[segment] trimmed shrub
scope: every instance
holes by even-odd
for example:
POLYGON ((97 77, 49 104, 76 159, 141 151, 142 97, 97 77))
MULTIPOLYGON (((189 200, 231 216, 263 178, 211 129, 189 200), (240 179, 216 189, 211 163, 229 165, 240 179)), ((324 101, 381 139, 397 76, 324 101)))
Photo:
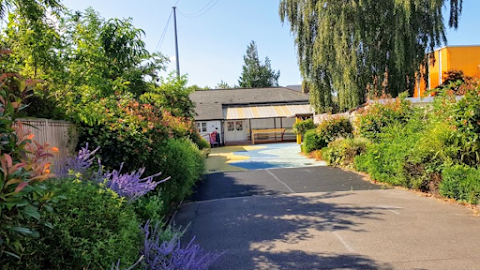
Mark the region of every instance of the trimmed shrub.
POLYGON ((443 179, 439 186, 440 190, 440 194, 446 197, 453 198, 459 201, 474 204, 478 204, 480 199, 480 170, 475 168, 470 167, 463 165, 453 165, 455 166, 448 167, 443 170, 442 175, 443 179))
POLYGON ((300 121, 300 122, 294 124, 293 127, 293 133, 297 134, 298 135, 302 135, 302 136, 309 130, 315 129, 316 126, 315 125, 313 119, 310 118, 310 119, 300 121))
POLYGON ((364 138, 341 138, 329 143, 328 146, 322 149, 322 157, 329 165, 340 166, 349 166, 353 165, 355 157, 361 154, 365 153, 367 148, 371 143, 368 139, 364 138))
POLYGON ((172 178, 157 188, 164 204, 164 211, 167 211, 170 207, 179 202, 191 194, 193 187, 198 179, 199 181, 205 170, 205 156, 194 143, 187 139, 169 139, 166 142, 157 154, 156 158, 159 165, 158 169, 163 172, 163 175, 172 177, 172 178))
POLYGON ((320 149, 327 145, 327 141, 324 140, 324 138, 320 137, 318 133, 314 130, 308 130, 305 134, 303 143, 301 146, 302 152, 307 153, 320 149))
POLYGON ((120 197, 114 192, 98 185, 93 182, 81 182, 77 180, 57 180, 49 186, 58 196, 59 200, 54 206, 55 211, 43 213, 44 219, 54 225, 52 229, 45 228, 40 232, 41 238, 33 239, 24 245, 25 249, 21 258, 14 267, 6 269, 108 269, 120 259, 122 267, 131 265, 137 260, 140 249, 141 237, 139 226, 133 207, 125 203, 125 199, 120 197))

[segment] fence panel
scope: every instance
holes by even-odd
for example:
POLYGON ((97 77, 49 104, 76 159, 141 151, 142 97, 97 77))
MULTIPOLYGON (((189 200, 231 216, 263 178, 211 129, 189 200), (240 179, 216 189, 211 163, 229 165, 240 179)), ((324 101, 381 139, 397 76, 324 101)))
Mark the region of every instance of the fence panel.
POLYGON ((74 152, 78 139, 78 134, 75 125, 66 121, 43 119, 19 119, 24 124, 24 128, 34 135, 34 140, 41 144, 47 142, 50 146, 54 146, 59 149, 59 153, 54 154, 54 157, 52 161, 52 165, 59 164, 60 161, 69 156, 74 152))

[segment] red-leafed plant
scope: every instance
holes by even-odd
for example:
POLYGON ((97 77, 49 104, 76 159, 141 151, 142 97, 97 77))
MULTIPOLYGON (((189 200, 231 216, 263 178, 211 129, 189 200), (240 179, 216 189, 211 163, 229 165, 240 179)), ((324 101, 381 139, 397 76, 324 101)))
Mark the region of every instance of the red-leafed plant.
POLYGON ((44 225, 51 226, 51 224, 45 224, 41 222, 38 209, 42 207, 50 207, 46 204, 54 195, 46 191, 42 182, 53 176, 50 172, 50 164, 48 159, 52 156, 52 152, 59 151, 55 147, 51 147, 46 144, 42 145, 32 140, 33 136, 26 131, 21 122, 17 120, 18 113, 27 106, 22 104, 22 98, 38 83, 30 80, 24 80, 15 74, 1 74, 0 79, 0 199, 0 264, 4 256, 20 257, 23 249, 21 243, 22 237, 38 237, 38 233, 35 228, 44 225))

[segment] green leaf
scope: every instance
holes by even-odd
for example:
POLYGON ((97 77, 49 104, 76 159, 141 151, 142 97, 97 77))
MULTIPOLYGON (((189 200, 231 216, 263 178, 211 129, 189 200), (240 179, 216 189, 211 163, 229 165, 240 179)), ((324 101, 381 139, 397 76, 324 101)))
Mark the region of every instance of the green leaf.
POLYGON ((9 227, 8 229, 12 231, 26 235, 30 235, 34 232, 31 229, 23 227, 9 227))
POLYGON ((23 211, 26 215, 31 217, 37 220, 40 220, 40 215, 37 207, 31 205, 27 205, 24 209, 23 211))
POLYGON ((18 255, 11 252, 5 251, 3 251, 4 253, 5 254, 13 257, 17 259, 21 259, 20 258, 18 255))
POLYGON ((31 231, 33 232, 29 235, 34 238, 39 238, 40 236, 39 232, 37 231, 31 231))
POLYGON ((54 228, 53 224, 49 222, 45 222, 44 225, 45 226, 51 229, 55 229, 54 228))
POLYGON ((49 205, 44 205, 45 208, 47 212, 52 213, 53 212, 53 208, 49 205))

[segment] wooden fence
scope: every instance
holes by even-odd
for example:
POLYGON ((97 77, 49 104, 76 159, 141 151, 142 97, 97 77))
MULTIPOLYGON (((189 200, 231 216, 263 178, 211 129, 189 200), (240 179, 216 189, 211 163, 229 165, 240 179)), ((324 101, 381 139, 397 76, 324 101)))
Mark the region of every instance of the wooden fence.
POLYGON ((55 146, 59 149, 58 153, 54 154, 54 158, 52 161, 52 165, 59 164, 59 162, 69 156, 74 152, 78 139, 78 135, 74 124, 65 121, 44 119, 19 119, 24 124, 24 128, 34 135, 34 140, 42 144, 46 142, 51 146, 55 146))

